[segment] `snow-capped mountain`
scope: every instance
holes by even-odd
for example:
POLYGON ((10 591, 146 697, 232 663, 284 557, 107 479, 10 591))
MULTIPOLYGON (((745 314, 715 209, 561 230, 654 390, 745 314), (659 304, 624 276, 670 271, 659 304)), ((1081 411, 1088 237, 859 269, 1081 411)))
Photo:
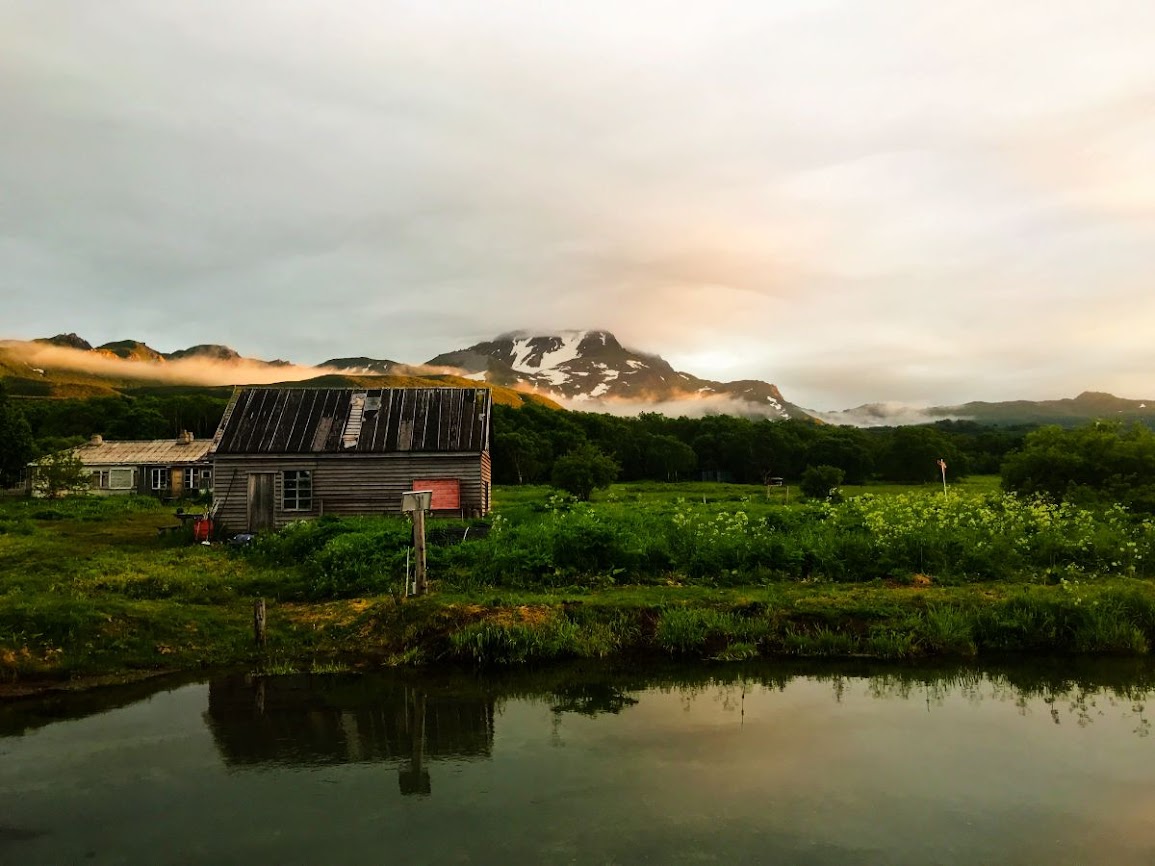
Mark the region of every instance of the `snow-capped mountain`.
POLYGON ((755 380, 721 383, 677 371, 661 357, 624 348, 611 332, 600 330, 558 332, 544 335, 515 332, 431 359, 427 365, 462 369, 469 377, 513 387, 530 387, 563 400, 578 408, 597 409, 616 402, 657 404, 692 401, 718 404, 719 410, 737 411, 780 418, 807 417, 807 412, 785 401, 775 385, 755 380))

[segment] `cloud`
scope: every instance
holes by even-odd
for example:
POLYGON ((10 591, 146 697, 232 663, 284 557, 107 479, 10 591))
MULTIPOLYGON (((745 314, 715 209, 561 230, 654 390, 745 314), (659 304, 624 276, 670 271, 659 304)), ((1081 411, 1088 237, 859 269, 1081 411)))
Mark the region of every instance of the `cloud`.
POLYGON ((926 411, 926 407, 919 407, 896 403, 874 403, 836 412, 814 412, 814 416, 830 424, 860 427, 876 427, 906 425, 928 424, 944 420, 966 420, 968 416, 960 414, 933 414, 926 411))
POLYGON ((313 362, 347 354, 416 362, 514 328, 609 327, 627 344, 672 358, 714 356, 722 366, 691 373, 774 380, 795 403, 831 407, 882 399, 958 402, 1024 387, 1015 397, 1067 394, 1070 382, 1093 376, 1095 389, 1127 389, 1151 354, 1069 325, 1123 308, 1135 333, 1151 332, 1155 315, 1144 303, 1155 268, 1155 192, 1146 169, 1155 150, 1155 57, 1150 50, 1155 5, 1138 0, 1103 5, 971 0, 937 8, 912 0, 885 5, 828 2, 568 4, 344 4, 109 1, 6 6, 0 19, 0 281, 7 337, 31 337, 73 330, 96 342, 130 337, 173 346, 225 341, 261 355, 313 362))
POLYGON ((0 341, 0 347, 15 360, 26 365, 32 373, 58 369, 85 372, 112 378, 206 385, 267 384, 302 380, 320 375, 325 370, 299 365, 272 365, 251 359, 220 361, 193 357, 152 362, 124 359, 99 353, 49 345, 11 341, 0 341))

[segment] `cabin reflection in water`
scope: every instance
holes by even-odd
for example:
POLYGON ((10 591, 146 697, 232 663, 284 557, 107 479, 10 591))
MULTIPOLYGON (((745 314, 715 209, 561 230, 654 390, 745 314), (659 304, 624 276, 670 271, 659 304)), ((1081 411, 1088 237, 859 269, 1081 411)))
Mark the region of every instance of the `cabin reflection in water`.
POLYGON ((431 691, 402 683, 355 676, 345 677, 299 675, 267 678, 231 677, 212 680, 209 685, 209 704, 205 719, 226 766, 237 768, 266 764, 289 765, 317 765, 368 762, 396 763, 401 794, 431 794, 431 781, 426 761, 490 759, 492 753, 494 724, 494 702, 491 696, 431 691))

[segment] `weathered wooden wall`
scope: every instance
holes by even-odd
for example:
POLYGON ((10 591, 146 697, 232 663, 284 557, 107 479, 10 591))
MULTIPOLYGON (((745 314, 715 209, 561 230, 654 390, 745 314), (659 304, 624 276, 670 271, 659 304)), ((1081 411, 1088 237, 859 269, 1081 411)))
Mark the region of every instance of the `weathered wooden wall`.
POLYGON ((401 493, 411 488, 415 478, 451 478, 460 480, 461 505, 465 515, 488 512, 491 480, 489 454, 402 453, 382 454, 351 453, 343 454, 242 455, 217 454, 214 458, 214 499, 218 503, 216 521, 232 533, 248 529, 248 474, 264 472, 275 473, 275 523, 279 527, 295 520, 313 518, 326 514, 347 516, 391 514, 400 513, 401 493), (307 470, 312 471, 312 507, 306 511, 286 511, 282 509, 282 471, 307 470))

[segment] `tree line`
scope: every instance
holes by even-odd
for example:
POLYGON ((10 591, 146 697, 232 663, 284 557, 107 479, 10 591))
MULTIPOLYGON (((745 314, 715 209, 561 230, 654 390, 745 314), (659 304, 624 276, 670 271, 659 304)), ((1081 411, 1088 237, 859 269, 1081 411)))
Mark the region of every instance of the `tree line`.
POLYGON ((830 466, 841 470, 845 483, 859 484, 871 480, 911 483, 934 481, 941 476, 937 460, 946 461, 950 478, 996 473, 1007 454, 1021 445, 1027 428, 992 428, 969 422, 945 421, 932 425, 861 429, 819 424, 806 420, 761 420, 723 415, 692 418, 643 413, 635 417, 617 417, 599 413, 559 412, 532 405, 519 408, 494 406, 493 450, 495 482, 507 484, 548 483, 558 459, 588 445, 612 458, 619 466, 619 481, 721 480, 761 485, 773 477, 796 483, 810 466, 830 466))
MULTIPOLYGON (((494 481, 500 484, 555 484, 584 492, 609 480, 652 481, 720 480, 760 485, 779 478, 790 484, 800 483, 808 472, 818 489, 836 477, 839 483, 857 484, 872 480, 912 484, 938 481, 938 460, 946 461, 949 480, 973 474, 1001 474, 1006 490, 1089 503, 1119 502, 1141 512, 1155 513, 1155 432, 1143 425, 1101 421, 1078 428, 991 427, 968 421, 943 421, 929 425, 861 429, 819 424, 806 420, 762 420, 722 415, 693 418, 646 413, 633 417, 553 410, 532 404, 517 408, 494 405, 492 450, 494 481), (838 473, 814 471, 823 466, 838 473)), ((25 399, 9 397, 0 382, 0 487, 15 484, 30 460, 79 443, 96 433, 113 440, 167 438, 187 429, 202 439, 213 436, 229 398, 224 392, 158 393, 79 399, 25 399)))
MULTIPOLYGON (((495 482, 505 484, 550 483, 558 460, 577 452, 589 458, 592 448, 613 460, 619 481, 725 480, 741 483, 765 483, 772 477, 795 483, 810 466, 832 466, 842 471, 845 484, 875 479, 905 483, 935 481, 939 471, 935 461, 946 460, 951 478, 998 472, 1004 456, 1020 444, 1026 430, 988 428, 974 423, 945 421, 932 426, 861 429, 818 424, 803 420, 770 421, 723 415, 692 418, 643 413, 634 418, 584 412, 562 412, 531 404, 518 408, 494 405, 492 450, 495 482)), ((187 429, 199 438, 212 437, 228 402, 226 393, 161 393, 74 399, 25 399, 8 397, 0 384, 0 441, 3 482, 10 485, 30 459, 80 443, 95 433, 114 440, 167 438, 187 429)), ((572 461, 562 464, 563 475, 574 471, 572 461)))
POLYGON ((208 393, 150 394, 88 398, 32 399, 10 397, 0 382, 0 487, 11 486, 19 480, 29 461, 81 443, 96 433, 112 440, 142 440, 174 437, 186 429, 199 438, 211 437, 215 432, 228 401, 227 395, 208 393))

